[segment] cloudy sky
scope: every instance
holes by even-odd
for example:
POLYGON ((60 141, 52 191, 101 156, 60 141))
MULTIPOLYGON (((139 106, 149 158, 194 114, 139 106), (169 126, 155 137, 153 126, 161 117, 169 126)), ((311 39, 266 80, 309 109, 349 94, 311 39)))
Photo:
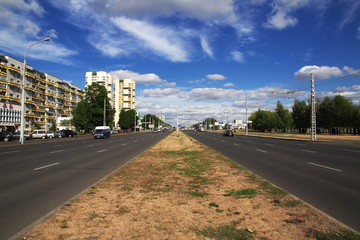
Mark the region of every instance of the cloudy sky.
POLYGON ((354 0, 150 0, 0 0, 0 53, 22 60, 27 47, 34 42, 50 37, 53 41, 35 45, 29 52, 27 62, 38 70, 51 74, 83 88, 85 84, 85 71, 102 71, 111 72, 114 78, 131 78, 137 81, 136 108, 142 113, 165 115, 168 123, 175 125, 177 117, 182 125, 190 125, 209 117, 222 121, 245 118, 246 95, 248 100, 248 114, 259 109, 274 110, 279 99, 289 109, 295 98, 308 101, 310 90, 310 74, 314 72, 317 97, 343 95, 359 104, 360 94, 360 0, 354 0))

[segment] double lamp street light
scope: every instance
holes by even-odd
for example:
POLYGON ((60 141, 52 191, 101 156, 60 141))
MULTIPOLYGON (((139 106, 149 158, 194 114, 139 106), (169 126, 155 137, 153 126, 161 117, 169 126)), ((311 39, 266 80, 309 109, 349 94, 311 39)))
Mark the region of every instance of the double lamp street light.
POLYGON ((24 144, 24 134, 25 116, 25 89, 26 71, 26 60, 27 54, 30 48, 37 44, 44 42, 50 41, 52 39, 48 38, 46 38, 38 42, 36 42, 30 45, 27 49, 24 56, 23 68, 22 75, 22 87, 21 106, 21 125, 20 136, 20 140, 19 140, 21 144, 24 144))

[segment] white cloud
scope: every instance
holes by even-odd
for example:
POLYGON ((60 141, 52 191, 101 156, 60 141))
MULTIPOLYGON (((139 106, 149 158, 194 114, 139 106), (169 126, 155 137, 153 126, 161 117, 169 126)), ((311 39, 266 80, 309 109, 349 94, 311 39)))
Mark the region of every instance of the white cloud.
POLYGON ((173 86, 177 85, 174 83, 170 83, 167 81, 162 79, 157 75, 153 73, 143 74, 141 74, 127 70, 118 70, 114 71, 111 71, 110 73, 114 79, 126 79, 128 78, 136 81, 136 83, 145 84, 155 84, 165 86, 173 86))
POLYGON ((320 67, 315 65, 313 66, 305 66, 303 67, 294 74, 295 75, 295 79, 302 80, 309 80, 310 78, 310 74, 313 73, 314 75, 315 80, 321 80, 333 77, 338 77, 343 75, 344 74, 342 70, 337 67, 322 66, 320 67))
POLYGON ((227 83, 222 86, 226 87, 232 87, 236 86, 232 83, 227 83))
POLYGON ((208 79, 218 81, 225 80, 226 78, 225 76, 218 74, 208 74, 207 77, 208 79))
POLYGON ((189 99, 196 100, 216 100, 233 99, 237 98, 240 92, 236 90, 232 89, 212 88, 196 88, 187 93, 189 94, 188 95, 189 99))
POLYGON ((181 90, 173 88, 165 88, 163 89, 157 88, 155 89, 147 89, 143 90, 144 96, 145 97, 150 97, 161 98, 173 95, 176 95, 180 93, 181 91, 181 90))
POLYGON ((347 66, 345 66, 343 67, 343 71, 344 71, 349 74, 360 74, 360 69, 354 69, 347 66))
POLYGON ((275 14, 268 18, 267 24, 266 22, 264 25, 267 29, 268 28, 280 30, 287 28, 287 27, 296 25, 298 21, 297 19, 291 16, 287 15, 287 13, 283 11, 279 11, 275 13, 275 14))
POLYGON ((207 55, 212 59, 214 59, 214 55, 213 52, 210 47, 208 43, 202 35, 200 38, 201 39, 200 43, 202 47, 202 48, 207 55))
POLYGON ((231 53, 232 59, 237 62, 243 63, 245 62, 244 55, 242 52, 238 51, 234 51, 232 52, 231 53))
POLYGON ((142 41, 142 44, 145 44, 147 48, 153 52, 154 54, 162 56, 174 62, 183 62, 188 61, 189 56, 186 50, 185 45, 181 38, 177 37, 177 33, 170 29, 162 26, 157 26, 153 25, 148 22, 122 17, 116 17, 111 19, 114 25, 120 29, 132 35, 133 37, 142 41))

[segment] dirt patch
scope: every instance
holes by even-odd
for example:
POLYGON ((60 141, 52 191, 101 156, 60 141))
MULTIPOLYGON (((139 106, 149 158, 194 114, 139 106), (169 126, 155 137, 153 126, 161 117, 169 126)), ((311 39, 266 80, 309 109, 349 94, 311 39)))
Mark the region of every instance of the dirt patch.
POLYGON ((78 239, 209 239, 285 239, 314 239, 314 234, 345 233, 347 230, 330 218, 251 173, 217 153, 180 132, 174 132, 166 138, 104 180, 92 187, 82 195, 65 205, 54 214, 33 229, 26 235, 26 239, 78 239))

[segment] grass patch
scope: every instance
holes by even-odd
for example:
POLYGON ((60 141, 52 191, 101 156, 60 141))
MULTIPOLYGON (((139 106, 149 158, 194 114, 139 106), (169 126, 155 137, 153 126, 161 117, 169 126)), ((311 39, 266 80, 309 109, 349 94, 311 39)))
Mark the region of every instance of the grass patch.
POLYGON ((188 194, 195 197, 204 197, 209 195, 210 194, 201 192, 193 191, 187 191, 189 192, 185 192, 188 194))
POLYGON ((257 194, 257 189, 250 188, 248 189, 244 189, 236 191, 230 191, 223 195, 225 196, 231 196, 237 199, 244 198, 254 198, 257 194))
POLYGON ((331 233, 324 233, 316 231, 316 232, 313 233, 315 239, 318 240, 360 240, 360 234, 356 233, 352 231, 348 231, 331 233))
POLYGON ((241 230, 237 229, 233 226, 226 225, 224 226, 220 226, 216 228, 208 227, 202 230, 197 231, 197 234, 205 237, 217 240, 248 240, 253 239, 254 234, 249 232, 245 230, 241 230))

